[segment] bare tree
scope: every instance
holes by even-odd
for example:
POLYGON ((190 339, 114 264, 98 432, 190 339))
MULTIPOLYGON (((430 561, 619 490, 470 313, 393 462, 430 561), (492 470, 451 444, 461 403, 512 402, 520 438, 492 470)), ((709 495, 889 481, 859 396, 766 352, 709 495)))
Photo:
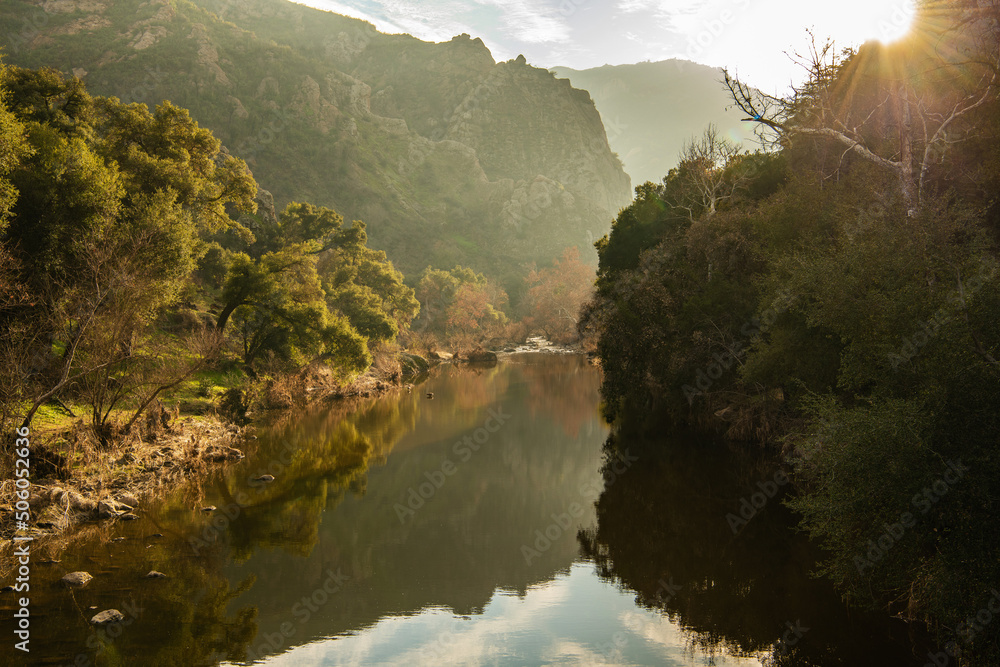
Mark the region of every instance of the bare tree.
POLYGON ((692 222, 703 213, 708 216, 715 215, 720 204, 733 198, 738 191, 746 187, 750 175, 733 168, 736 162, 744 153, 739 145, 719 135, 715 124, 710 124, 699 139, 693 139, 686 144, 680 154, 680 168, 689 191, 672 204, 673 208, 685 211, 692 222))
POLYGON ((795 59, 808 71, 807 81, 789 98, 780 98, 760 92, 726 71, 724 80, 736 107, 749 116, 743 120, 758 123, 759 134, 774 133, 777 141, 788 142, 802 136, 822 138, 838 143, 845 149, 841 159, 852 153, 896 175, 907 214, 915 217, 925 203, 929 175, 936 161, 942 161, 950 145, 970 138, 972 129, 967 123, 973 111, 996 99, 1000 90, 1000 51, 996 34, 995 12, 984 12, 974 7, 964 8, 956 4, 948 14, 949 24, 942 28, 927 27, 909 47, 882 51, 883 63, 848 52, 838 54, 830 40, 818 46, 814 35, 806 56, 796 54, 795 59), (960 68, 965 77, 956 76, 960 68), (861 90, 869 95, 863 100, 861 90))

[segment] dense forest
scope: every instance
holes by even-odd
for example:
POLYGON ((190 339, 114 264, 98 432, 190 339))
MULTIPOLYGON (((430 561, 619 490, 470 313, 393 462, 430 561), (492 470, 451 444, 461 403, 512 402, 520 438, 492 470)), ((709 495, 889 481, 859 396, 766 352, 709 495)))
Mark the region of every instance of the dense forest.
POLYGON ((802 525, 827 551, 821 569, 852 603, 877 605, 905 618, 928 620, 942 646, 966 664, 995 664, 1000 657, 1000 629, 975 615, 986 606, 998 581, 1000 465, 996 450, 1000 423, 1000 291, 997 245, 1000 228, 1000 70, 997 5, 952 1, 925 5, 912 37, 891 46, 872 43, 844 53, 818 42, 802 59, 810 78, 785 100, 764 95, 727 74, 725 81, 735 104, 771 150, 750 152, 731 144, 712 128, 685 148, 681 163, 659 183, 645 182, 599 244, 598 296, 587 309, 584 326, 597 331, 604 374, 605 413, 625 430, 684 422, 722 430, 733 439, 778 444, 794 467, 802 525))
POLYGON ((271 219, 256 207, 257 186, 243 161, 233 157, 184 110, 166 102, 150 112, 146 106, 89 95, 80 81, 52 71, 12 68, 3 69, 3 223, 2 234, 4 378, 3 421, 29 427, 37 409, 66 390, 88 405, 94 430, 103 442, 116 426, 128 431, 157 396, 215 360, 228 338, 240 350, 244 369, 253 376, 261 359, 298 364, 321 356, 346 377, 355 376, 371 364, 369 345, 392 340, 418 311, 417 300, 384 254, 367 248, 363 222, 347 226, 333 210, 295 202, 271 219), (128 419, 112 419, 126 406, 132 410, 128 419))

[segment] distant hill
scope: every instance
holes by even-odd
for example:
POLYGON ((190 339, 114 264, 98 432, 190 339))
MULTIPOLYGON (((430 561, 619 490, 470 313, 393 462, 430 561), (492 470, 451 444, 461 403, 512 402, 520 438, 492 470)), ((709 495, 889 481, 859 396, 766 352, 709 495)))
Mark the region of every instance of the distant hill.
POLYGON ((516 284, 526 262, 546 263, 568 246, 576 246, 597 263, 591 241, 607 232, 614 217, 631 199, 631 182, 608 145, 602 121, 588 93, 518 59, 497 64, 481 40, 463 35, 443 44, 426 43, 406 35, 382 35, 369 23, 279 0, 5 0, 0 6, 0 39, 7 63, 29 67, 50 66, 83 78, 91 92, 154 105, 165 98, 191 110, 193 117, 213 132, 233 154, 245 159, 278 208, 295 199, 333 207, 348 218, 366 221, 372 247, 386 250, 395 264, 411 275, 427 266, 452 267, 459 262, 516 284))
POLYGON ((551 68, 557 77, 569 79, 572 85, 589 91, 605 123, 611 148, 618 153, 635 185, 648 181, 659 182, 678 161, 677 157, 685 142, 697 135, 710 123, 716 124, 722 135, 738 141, 753 138, 750 124, 740 122, 741 113, 726 109, 732 103, 721 82, 722 70, 682 60, 669 60, 578 70, 561 67, 551 68))

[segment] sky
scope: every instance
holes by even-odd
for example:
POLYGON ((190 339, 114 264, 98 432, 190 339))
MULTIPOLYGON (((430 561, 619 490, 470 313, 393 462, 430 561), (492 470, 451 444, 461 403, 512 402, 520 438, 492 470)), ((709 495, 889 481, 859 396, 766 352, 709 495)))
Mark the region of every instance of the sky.
POLYGON ((768 92, 781 93, 804 78, 803 72, 786 54, 804 51, 808 43, 807 29, 812 29, 819 38, 833 38, 838 46, 855 46, 869 39, 889 41, 904 34, 913 16, 912 0, 632 0, 297 0, 304 4, 371 21, 381 32, 406 33, 428 41, 446 41, 463 32, 483 39, 498 62, 523 54, 530 64, 544 68, 563 66, 576 69, 678 58, 735 70, 745 81, 768 92))

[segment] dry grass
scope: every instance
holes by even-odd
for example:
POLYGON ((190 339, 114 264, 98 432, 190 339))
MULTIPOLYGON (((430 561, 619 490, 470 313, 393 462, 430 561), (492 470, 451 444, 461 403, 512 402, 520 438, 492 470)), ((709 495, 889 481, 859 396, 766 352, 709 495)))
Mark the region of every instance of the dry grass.
MULTIPOLYGON (((216 379, 206 398, 209 409, 201 409, 199 415, 181 416, 181 406, 188 407, 199 382, 196 378, 182 388, 174 408, 168 410, 158 403, 127 433, 114 426, 103 444, 83 418, 48 408, 39 417, 32 438, 31 530, 40 545, 64 545, 68 540, 102 530, 108 522, 100 521, 102 509, 106 515, 110 503, 141 504, 181 485, 195 503, 209 472, 220 464, 243 456, 234 446, 242 446, 249 429, 221 421, 211 400, 222 379, 216 379)), ((298 373, 282 374, 254 383, 243 383, 252 400, 251 412, 301 408, 311 403, 346 397, 372 397, 396 387, 403 377, 395 349, 375 350, 373 367, 348 383, 323 364, 310 365, 298 373)), ((0 563, 9 564, 15 527, 15 487, 7 469, 0 487, 0 563)))
MULTIPOLYGON (((88 521, 101 518, 102 502, 113 501, 131 506, 180 483, 204 478, 210 469, 227 460, 238 460, 242 455, 233 445, 241 443, 247 431, 236 426, 224 424, 215 417, 188 417, 182 420, 174 413, 157 412, 151 415, 139 433, 127 436, 117 435, 110 447, 101 447, 91 429, 78 422, 66 431, 41 433, 33 440, 33 448, 57 463, 33 478, 29 500, 32 523, 43 525, 30 531, 38 537, 51 537, 88 521)), ((7 563, 15 527, 13 508, 17 499, 12 481, 8 480, 0 484, 0 561, 7 563)))

